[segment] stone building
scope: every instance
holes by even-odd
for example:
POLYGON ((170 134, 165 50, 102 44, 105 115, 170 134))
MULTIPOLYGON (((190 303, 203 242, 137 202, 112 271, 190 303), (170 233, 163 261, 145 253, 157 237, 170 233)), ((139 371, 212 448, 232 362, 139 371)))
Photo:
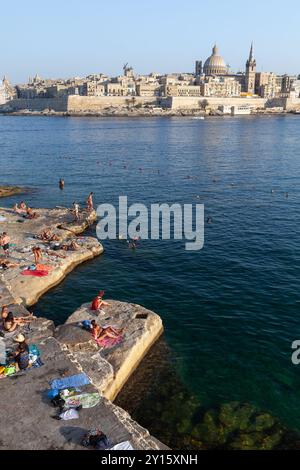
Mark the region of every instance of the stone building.
POLYGON ((218 76, 210 77, 205 77, 205 79, 200 86, 201 88, 201 95, 209 97, 209 96, 222 97, 239 97, 241 93, 241 85, 234 77, 218 76))

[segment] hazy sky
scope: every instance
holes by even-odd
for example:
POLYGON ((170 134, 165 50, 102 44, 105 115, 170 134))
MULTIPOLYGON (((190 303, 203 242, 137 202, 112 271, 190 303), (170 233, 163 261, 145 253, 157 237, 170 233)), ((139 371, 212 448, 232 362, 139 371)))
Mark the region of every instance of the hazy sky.
POLYGON ((37 73, 44 77, 59 77, 80 76, 101 72, 113 75, 120 74, 124 62, 129 62, 138 73, 184 71, 193 71, 195 59, 205 60, 210 54, 213 43, 217 42, 221 54, 233 70, 243 69, 249 52, 250 42, 254 40, 254 49, 258 70, 273 71, 279 73, 300 73, 300 0, 253 0, 249 2, 238 0, 99 0, 55 0, 44 2, 40 0, 16 0, 12 3, 0 0, 1 25, 0 30, 0 74, 6 74, 14 83, 27 81, 28 76, 37 73))

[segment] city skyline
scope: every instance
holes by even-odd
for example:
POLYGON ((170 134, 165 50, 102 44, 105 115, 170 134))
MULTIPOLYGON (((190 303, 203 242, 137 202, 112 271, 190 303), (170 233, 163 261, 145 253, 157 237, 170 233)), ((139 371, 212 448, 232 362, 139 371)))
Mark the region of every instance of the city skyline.
POLYGON ((4 20, 0 33, 1 44, 9 44, 1 50, 1 74, 7 75, 13 83, 24 83, 31 76, 37 73, 44 77, 61 78, 86 75, 102 72, 111 76, 117 76, 125 60, 129 62, 139 74, 146 74, 153 72, 163 73, 182 72, 193 72, 195 60, 205 60, 209 55, 213 44, 217 43, 221 54, 234 71, 243 70, 251 42, 253 41, 258 71, 271 71, 278 74, 299 74, 299 60, 294 51, 296 45, 300 40, 300 33, 297 27, 299 4, 292 0, 286 10, 282 10, 282 4, 277 1, 261 3, 257 1, 252 2, 251 10, 235 0, 224 3, 216 1, 213 8, 203 2, 188 0, 183 4, 177 0, 167 1, 162 5, 156 0, 146 5, 141 5, 135 0, 124 3, 116 0, 112 7, 105 3, 87 0, 84 6, 77 0, 72 1, 72 8, 53 0, 51 9, 46 13, 38 8, 38 0, 29 0, 24 8, 19 0, 15 3, 21 7, 12 11, 8 4, 1 6, 4 20), (288 34, 281 32, 288 23, 288 34))

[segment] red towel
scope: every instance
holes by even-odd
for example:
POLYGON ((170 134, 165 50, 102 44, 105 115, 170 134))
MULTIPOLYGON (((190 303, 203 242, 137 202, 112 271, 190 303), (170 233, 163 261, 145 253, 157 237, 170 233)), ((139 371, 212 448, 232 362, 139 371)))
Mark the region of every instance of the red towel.
POLYGON ((43 277, 48 275, 48 273, 47 271, 37 270, 24 270, 20 273, 23 275, 30 276, 43 277))

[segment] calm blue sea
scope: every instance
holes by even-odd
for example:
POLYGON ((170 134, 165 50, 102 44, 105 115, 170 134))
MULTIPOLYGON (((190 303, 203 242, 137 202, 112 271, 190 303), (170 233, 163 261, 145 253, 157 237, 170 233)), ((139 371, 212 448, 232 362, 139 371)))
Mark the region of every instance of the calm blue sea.
MULTIPOLYGON (((300 430, 300 367, 291 363, 291 343, 300 337, 300 125, 299 116, 210 118, 202 121, 185 118, 119 119, 0 116, 0 183, 19 184, 35 188, 25 199, 32 206, 52 207, 56 205, 70 205, 75 199, 82 203, 90 191, 94 191, 96 203, 116 203, 119 195, 127 195, 129 203, 140 202, 148 204, 156 202, 205 203, 205 217, 212 217, 213 222, 205 226, 205 246, 200 252, 186 252, 182 241, 143 241, 136 251, 129 250, 125 241, 104 242, 105 255, 79 267, 62 283, 42 298, 38 305, 39 313, 61 322, 82 303, 88 301, 101 289, 105 289, 107 297, 141 304, 159 313, 164 321, 167 342, 176 356, 178 372, 188 387, 207 405, 234 400, 250 402, 278 416, 283 423, 300 430), (61 176, 65 179, 66 186, 63 192, 58 189, 58 180, 61 176)), ((21 198, 13 197, 0 202, 4 205, 11 205, 21 198)))

